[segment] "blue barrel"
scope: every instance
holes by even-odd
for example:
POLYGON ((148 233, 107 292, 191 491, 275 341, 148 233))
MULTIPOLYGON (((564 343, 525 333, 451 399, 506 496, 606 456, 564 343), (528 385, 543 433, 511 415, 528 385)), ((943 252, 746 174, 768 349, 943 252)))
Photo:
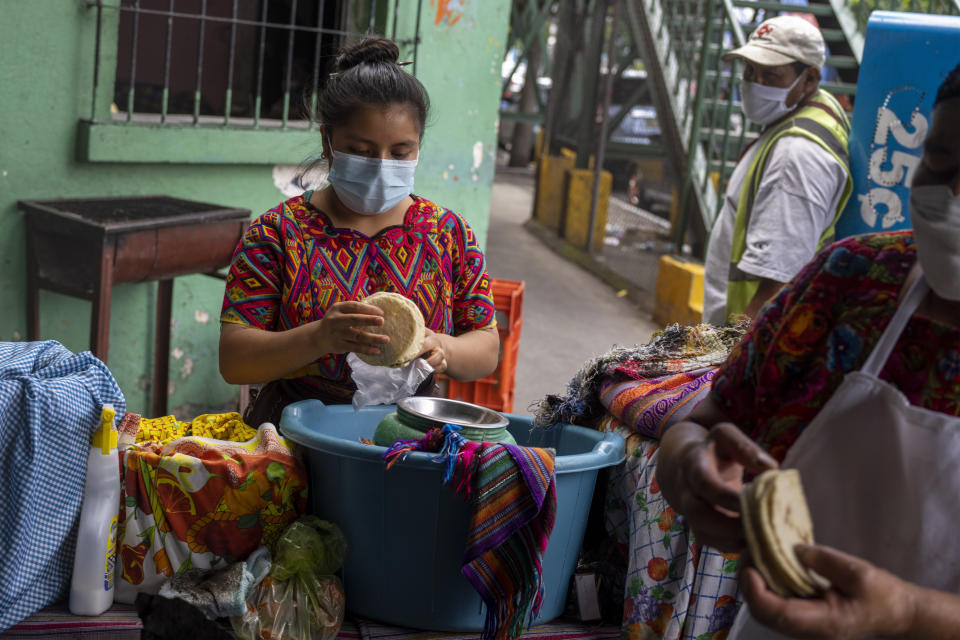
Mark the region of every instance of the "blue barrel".
POLYGON ((877 11, 871 15, 867 27, 863 57, 858 78, 850 144, 850 162, 855 189, 836 226, 837 238, 863 233, 911 228, 908 213, 909 187, 914 170, 919 163, 937 89, 946 77, 960 62, 960 17, 877 11))

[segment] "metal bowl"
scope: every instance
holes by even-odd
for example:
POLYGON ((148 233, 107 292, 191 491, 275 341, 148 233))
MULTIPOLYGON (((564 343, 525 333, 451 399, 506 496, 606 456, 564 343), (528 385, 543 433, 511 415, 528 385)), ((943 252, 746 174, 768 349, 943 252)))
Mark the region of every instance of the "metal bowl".
POLYGON ((430 421, 438 425, 449 424, 480 429, 502 429, 509 425, 509 420, 503 415, 493 410, 474 404, 445 398, 422 396, 414 396, 397 401, 398 412, 405 413, 416 418, 430 421))

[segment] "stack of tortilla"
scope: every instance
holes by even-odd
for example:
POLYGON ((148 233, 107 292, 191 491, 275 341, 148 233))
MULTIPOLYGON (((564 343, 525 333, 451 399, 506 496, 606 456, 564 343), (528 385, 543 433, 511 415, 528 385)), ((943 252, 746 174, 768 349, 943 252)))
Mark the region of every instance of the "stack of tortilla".
POLYGON ((785 597, 797 596, 806 597, 816 596, 830 585, 824 579, 801 564, 794 550, 796 544, 813 544, 813 524, 802 487, 799 473, 796 469, 767 471, 761 474, 752 482, 744 486, 741 496, 741 517, 748 545, 755 565, 771 589, 778 594, 785 597))
POLYGON ((357 357, 368 364, 378 366, 399 367, 414 359, 421 353, 424 340, 425 323, 422 313, 415 303, 402 295, 391 292, 377 292, 360 301, 380 308, 384 314, 384 322, 382 326, 365 328, 368 332, 389 335, 390 342, 381 346, 379 355, 356 353, 357 357))

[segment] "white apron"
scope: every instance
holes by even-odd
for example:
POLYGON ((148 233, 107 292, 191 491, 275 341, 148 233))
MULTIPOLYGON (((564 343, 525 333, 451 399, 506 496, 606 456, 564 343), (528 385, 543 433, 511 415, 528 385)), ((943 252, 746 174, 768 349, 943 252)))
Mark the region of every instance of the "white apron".
MULTIPOLYGON (((912 583, 953 593, 960 593, 960 546, 957 542, 957 525, 960 521, 960 418, 910 405, 903 393, 878 377, 906 324, 929 290, 923 276, 916 279, 861 370, 847 374, 835 393, 791 447, 782 466, 799 469, 812 516, 815 541, 854 554, 912 583)), ((770 639, 784 637, 757 624, 743 606, 729 635, 730 640, 770 639)))

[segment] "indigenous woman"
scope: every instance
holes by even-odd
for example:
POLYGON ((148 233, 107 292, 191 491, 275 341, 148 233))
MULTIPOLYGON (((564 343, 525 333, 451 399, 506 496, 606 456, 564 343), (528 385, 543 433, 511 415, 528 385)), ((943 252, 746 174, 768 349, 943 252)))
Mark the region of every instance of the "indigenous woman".
MULTIPOLYGON (((369 38, 343 50, 318 102, 317 118, 321 124, 323 159, 329 163, 329 186, 287 200, 254 220, 237 247, 228 277, 221 316, 220 371, 227 383, 263 385, 247 416, 247 423, 278 422, 283 407, 297 399, 316 398, 328 403, 349 403, 355 390, 345 356, 349 352, 375 355, 390 338, 370 330, 384 323, 382 310, 359 301, 378 290, 396 292, 412 300, 423 313, 426 326, 422 357, 437 371, 463 382, 484 377, 496 368, 499 348, 489 276, 474 233, 462 217, 412 192, 429 106, 427 90, 398 63, 399 47, 387 38, 369 38)), ((428 379, 419 392, 428 393, 434 382, 428 379)))

